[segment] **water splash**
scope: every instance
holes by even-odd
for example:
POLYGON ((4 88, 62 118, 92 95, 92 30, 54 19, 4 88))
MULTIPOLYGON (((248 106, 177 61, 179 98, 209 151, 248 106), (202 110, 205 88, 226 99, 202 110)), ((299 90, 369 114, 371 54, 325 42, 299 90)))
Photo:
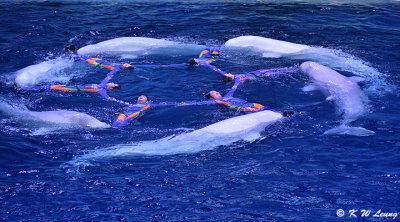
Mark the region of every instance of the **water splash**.
POLYGON ((57 57, 59 58, 49 60, 33 65, 24 68, 16 72, 15 73, 15 82, 18 86, 23 87, 35 85, 39 83, 46 82, 63 82, 63 83, 67 82, 71 79, 73 75, 65 73, 63 70, 73 65, 73 60, 65 57, 57 57))

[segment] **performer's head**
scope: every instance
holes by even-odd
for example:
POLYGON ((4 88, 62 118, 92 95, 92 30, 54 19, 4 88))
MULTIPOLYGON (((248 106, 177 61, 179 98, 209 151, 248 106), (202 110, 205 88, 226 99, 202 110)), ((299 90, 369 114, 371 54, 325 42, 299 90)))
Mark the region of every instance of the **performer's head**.
POLYGON ((138 97, 137 102, 138 103, 147 103, 148 101, 148 100, 147 96, 143 95, 142 95, 138 97))
POLYGON ((131 65, 127 63, 124 63, 122 67, 124 70, 134 70, 134 67, 131 65))
POLYGON ((217 91, 213 91, 215 90, 209 92, 204 96, 208 99, 212 99, 217 100, 215 99, 220 99, 222 98, 221 94, 217 91))
POLYGON ((187 65, 191 66, 195 66, 199 64, 199 63, 198 59, 194 58, 190 59, 187 63, 187 65))

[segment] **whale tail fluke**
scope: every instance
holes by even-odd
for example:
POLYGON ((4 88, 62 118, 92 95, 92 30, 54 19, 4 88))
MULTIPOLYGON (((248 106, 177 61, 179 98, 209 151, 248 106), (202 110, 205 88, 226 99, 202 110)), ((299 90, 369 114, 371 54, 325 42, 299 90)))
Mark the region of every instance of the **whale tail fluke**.
POLYGON ((362 136, 370 136, 375 134, 375 132, 364 128, 362 127, 353 127, 346 125, 341 125, 337 127, 335 127, 324 132, 323 135, 330 135, 334 134, 343 135, 362 136))

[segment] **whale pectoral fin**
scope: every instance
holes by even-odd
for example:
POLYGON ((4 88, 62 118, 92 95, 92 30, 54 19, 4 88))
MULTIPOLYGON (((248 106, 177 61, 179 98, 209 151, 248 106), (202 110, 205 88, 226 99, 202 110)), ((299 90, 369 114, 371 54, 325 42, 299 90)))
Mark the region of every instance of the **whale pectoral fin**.
POLYGON ((308 85, 307 85, 304 87, 302 89, 303 92, 308 92, 312 91, 317 90, 317 86, 310 84, 308 85))
POLYGON ((336 134, 343 135, 362 136, 370 136, 375 134, 375 132, 364 128, 362 127, 353 127, 345 125, 340 125, 340 126, 333 128, 324 132, 323 135, 327 135, 336 134))
POLYGON ((367 79, 357 76, 352 76, 347 78, 349 78, 349 79, 356 83, 363 82, 367 81, 365 80, 367 79))

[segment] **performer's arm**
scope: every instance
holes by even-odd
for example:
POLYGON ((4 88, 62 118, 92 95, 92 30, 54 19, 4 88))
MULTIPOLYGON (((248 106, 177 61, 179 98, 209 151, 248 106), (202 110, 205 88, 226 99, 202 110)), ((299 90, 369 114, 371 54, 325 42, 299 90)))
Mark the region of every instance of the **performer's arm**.
POLYGON ((232 97, 235 92, 236 91, 238 87, 242 82, 240 79, 235 79, 235 82, 232 88, 224 97, 232 97))
MULTIPOLYGON (((112 101, 125 105, 129 106, 133 104, 130 103, 122 100, 117 99, 113 97, 111 97, 106 94, 108 97, 105 97, 106 99, 112 101)), ((100 94, 104 97, 101 93, 100 94)))
POLYGON ((131 107, 127 112, 119 114, 117 118, 113 124, 113 127, 122 127, 127 125, 132 121, 135 119, 136 119, 142 115, 143 115, 143 112, 151 107, 150 103, 145 106, 143 107, 131 107))
POLYGON ((52 90, 57 90, 65 92, 77 92, 80 90, 75 86, 57 85, 52 85, 48 86, 39 86, 31 87, 17 88, 17 90, 31 91, 35 91, 52 90))
POLYGON ((293 67, 277 68, 273 69, 262 69, 251 72, 248 74, 252 74, 258 77, 262 77, 274 75, 284 74, 288 73, 295 72, 299 71, 299 67, 297 66, 295 66, 293 67))
POLYGON ((209 64, 210 63, 204 62, 200 64, 209 68, 223 76, 227 74, 230 74, 226 72, 221 70, 221 69, 218 68, 214 66, 209 64))
POLYGON ((106 68, 110 70, 112 70, 116 68, 123 68, 124 65, 123 64, 113 63, 103 60, 99 58, 91 58, 83 55, 75 54, 74 58, 78 59, 79 60, 85 61, 92 65, 106 68))
POLYGON ((175 64, 159 65, 131 65, 135 68, 160 68, 175 67, 187 66, 187 63, 178 63, 180 64, 175 64))
POLYGON ((111 80, 115 73, 116 73, 122 69, 119 68, 118 68, 111 70, 107 75, 107 76, 99 85, 102 87, 106 87, 107 83, 111 80))

